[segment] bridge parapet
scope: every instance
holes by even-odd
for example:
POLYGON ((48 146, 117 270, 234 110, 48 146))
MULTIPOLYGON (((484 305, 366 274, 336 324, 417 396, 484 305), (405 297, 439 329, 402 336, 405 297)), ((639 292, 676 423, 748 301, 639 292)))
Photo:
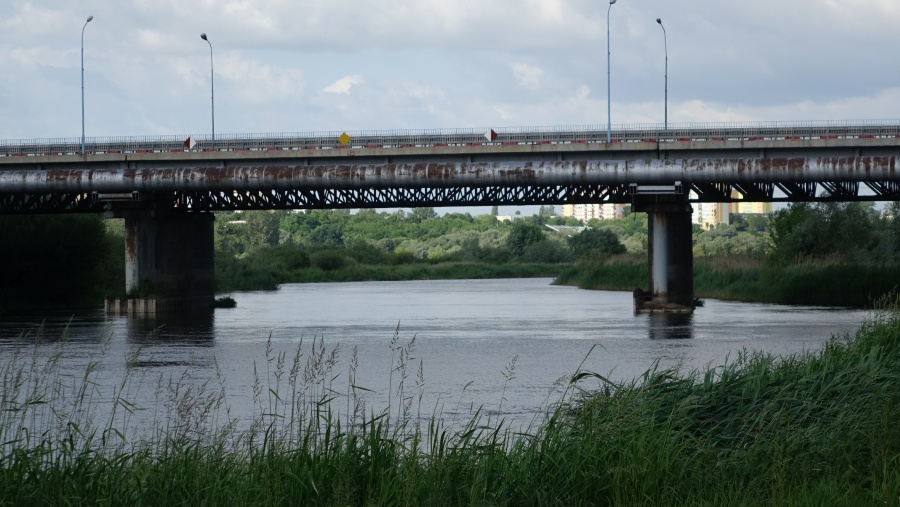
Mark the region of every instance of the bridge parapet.
MULTIPOLYGON (((900 134, 900 120, 865 120, 858 121, 696 123, 671 124, 666 128, 660 124, 634 124, 614 125, 608 144, 606 125, 535 127, 361 131, 351 131, 346 138, 341 131, 252 134, 229 134, 190 136, 186 135, 93 137, 86 139, 85 148, 88 154, 104 155, 162 153, 256 151, 324 151, 347 152, 354 150, 381 149, 402 151, 429 148, 450 151, 453 147, 468 150, 479 147, 495 147, 588 144, 613 147, 620 144, 630 145, 655 144, 661 150, 677 144, 741 142, 761 143, 785 141, 801 142, 816 141, 896 139, 900 134)), ((26 156, 74 156, 81 158, 81 138, 76 138, 0 140, 0 158, 26 156)))

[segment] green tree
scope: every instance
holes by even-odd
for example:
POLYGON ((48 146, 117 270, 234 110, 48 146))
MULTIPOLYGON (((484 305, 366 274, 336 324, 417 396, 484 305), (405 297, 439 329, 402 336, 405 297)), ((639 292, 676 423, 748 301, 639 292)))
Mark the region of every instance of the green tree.
POLYGON ((773 213, 769 223, 769 233, 773 259, 780 262, 790 262, 804 258, 838 257, 849 259, 864 255, 868 258, 878 250, 883 239, 881 219, 871 203, 852 202, 848 203, 829 202, 816 204, 798 203, 773 213))
POLYGON ((413 208, 409 218, 416 222, 420 222, 431 219, 437 218, 438 214, 435 212, 434 208, 428 207, 421 208, 413 208))
POLYGON ((539 209, 538 215, 544 217, 548 218, 556 215, 555 208, 551 205, 545 206, 541 205, 539 209))
POLYGON ((306 244, 318 247, 339 247, 344 245, 344 237, 341 226, 337 224, 324 224, 317 227, 308 233, 304 239, 306 244))
POLYGON ((541 227, 537 225, 525 222, 524 220, 515 220, 512 225, 507 240, 507 246, 511 253, 516 256, 521 256, 527 247, 543 240, 545 236, 541 227))
POLYGON ((62 304, 77 305, 99 303, 104 296, 124 291, 124 240, 121 236, 107 233, 102 217, 98 215, 41 215, 37 216, 0 216, 0 266, 4 266, 0 284, 0 307, 48 307, 62 304))
POLYGON ((279 236, 279 228, 282 213, 267 211, 248 211, 244 213, 246 222, 244 230, 245 241, 245 245, 248 250, 255 249, 264 246, 270 246, 278 244, 279 236))
POLYGON ((597 229, 589 228, 568 239, 569 246, 573 254, 577 258, 590 258, 601 257, 625 253, 626 249, 619 240, 615 233, 607 229, 597 229))
POLYGON ((888 256, 894 259, 900 258, 900 202, 892 202, 884 209, 885 235, 885 248, 888 256))
POLYGON ((246 224, 240 215, 233 213, 216 213, 214 227, 214 242, 216 251, 230 256, 239 255, 245 251, 245 228, 246 224))

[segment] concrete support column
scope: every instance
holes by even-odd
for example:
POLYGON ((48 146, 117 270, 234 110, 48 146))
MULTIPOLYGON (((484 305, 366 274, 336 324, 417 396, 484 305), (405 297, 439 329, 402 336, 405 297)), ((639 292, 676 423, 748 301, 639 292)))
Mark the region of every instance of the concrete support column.
POLYGON ((125 219, 126 239, 126 290, 130 297, 153 300, 153 304, 140 306, 154 309, 149 313, 156 313, 170 309, 177 311, 187 311, 210 308, 214 298, 214 217, 210 214, 171 213, 156 209, 136 209, 114 213, 125 219))
POLYGON ((650 271, 649 292, 635 291, 635 311, 692 312, 694 306, 691 208, 689 204, 678 198, 666 196, 666 198, 656 197, 653 202, 635 202, 635 211, 648 213, 649 242, 648 249, 650 271))
POLYGON ((139 292, 142 278, 149 283, 157 283, 159 278, 156 273, 157 231, 157 220, 151 216, 143 216, 139 213, 132 213, 125 217, 126 258, 125 263, 126 293, 131 294, 139 292))

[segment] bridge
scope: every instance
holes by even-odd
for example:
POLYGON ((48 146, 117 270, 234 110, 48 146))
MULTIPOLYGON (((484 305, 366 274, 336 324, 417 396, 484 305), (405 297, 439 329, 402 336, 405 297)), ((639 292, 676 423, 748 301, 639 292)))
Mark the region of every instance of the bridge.
POLYGON ((554 204, 627 203, 650 215, 650 291, 635 300, 638 310, 691 311, 693 300, 690 206, 691 202, 772 201, 791 202, 900 200, 900 176, 896 171, 900 147, 900 121, 759 123, 618 126, 608 143, 606 126, 580 127, 334 132, 250 135, 90 138, 82 154, 80 138, 0 141, 0 214, 103 212, 126 220, 127 290, 135 290, 147 282, 180 296, 178 306, 202 306, 212 299, 212 210, 297 209, 554 204))

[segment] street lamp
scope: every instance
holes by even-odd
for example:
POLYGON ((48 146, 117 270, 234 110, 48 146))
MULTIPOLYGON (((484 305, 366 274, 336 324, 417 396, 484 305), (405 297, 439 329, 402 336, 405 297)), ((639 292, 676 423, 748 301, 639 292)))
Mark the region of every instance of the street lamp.
POLYGON ((664 111, 664 129, 667 130, 668 129, 667 124, 667 60, 668 62, 667 53, 667 36, 665 28, 660 17, 655 20, 662 28, 664 35, 665 61, 665 88, 664 111))
POLYGON ((81 151, 83 156, 85 154, 85 142, 84 99, 84 31, 88 23, 93 19, 93 15, 89 15, 86 20, 83 27, 81 37, 81 89, 82 121, 81 151))
POLYGON ((208 42, 210 49, 210 57, 211 79, 211 85, 212 127, 212 140, 215 141, 215 131, 214 108, 214 84, 213 61, 213 52, 211 43, 205 33, 201 33, 200 38, 208 42))
POLYGON ((610 14, 612 5, 616 3, 617 0, 609 0, 609 4, 607 18, 607 38, 608 56, 607 60, 608 72, 608 101, 607 99, 608 109, 607 134, 607 143, 611 142, 611 93, 610 89, 611 85, 610 58, 611 53, 610 50, 610 14))

